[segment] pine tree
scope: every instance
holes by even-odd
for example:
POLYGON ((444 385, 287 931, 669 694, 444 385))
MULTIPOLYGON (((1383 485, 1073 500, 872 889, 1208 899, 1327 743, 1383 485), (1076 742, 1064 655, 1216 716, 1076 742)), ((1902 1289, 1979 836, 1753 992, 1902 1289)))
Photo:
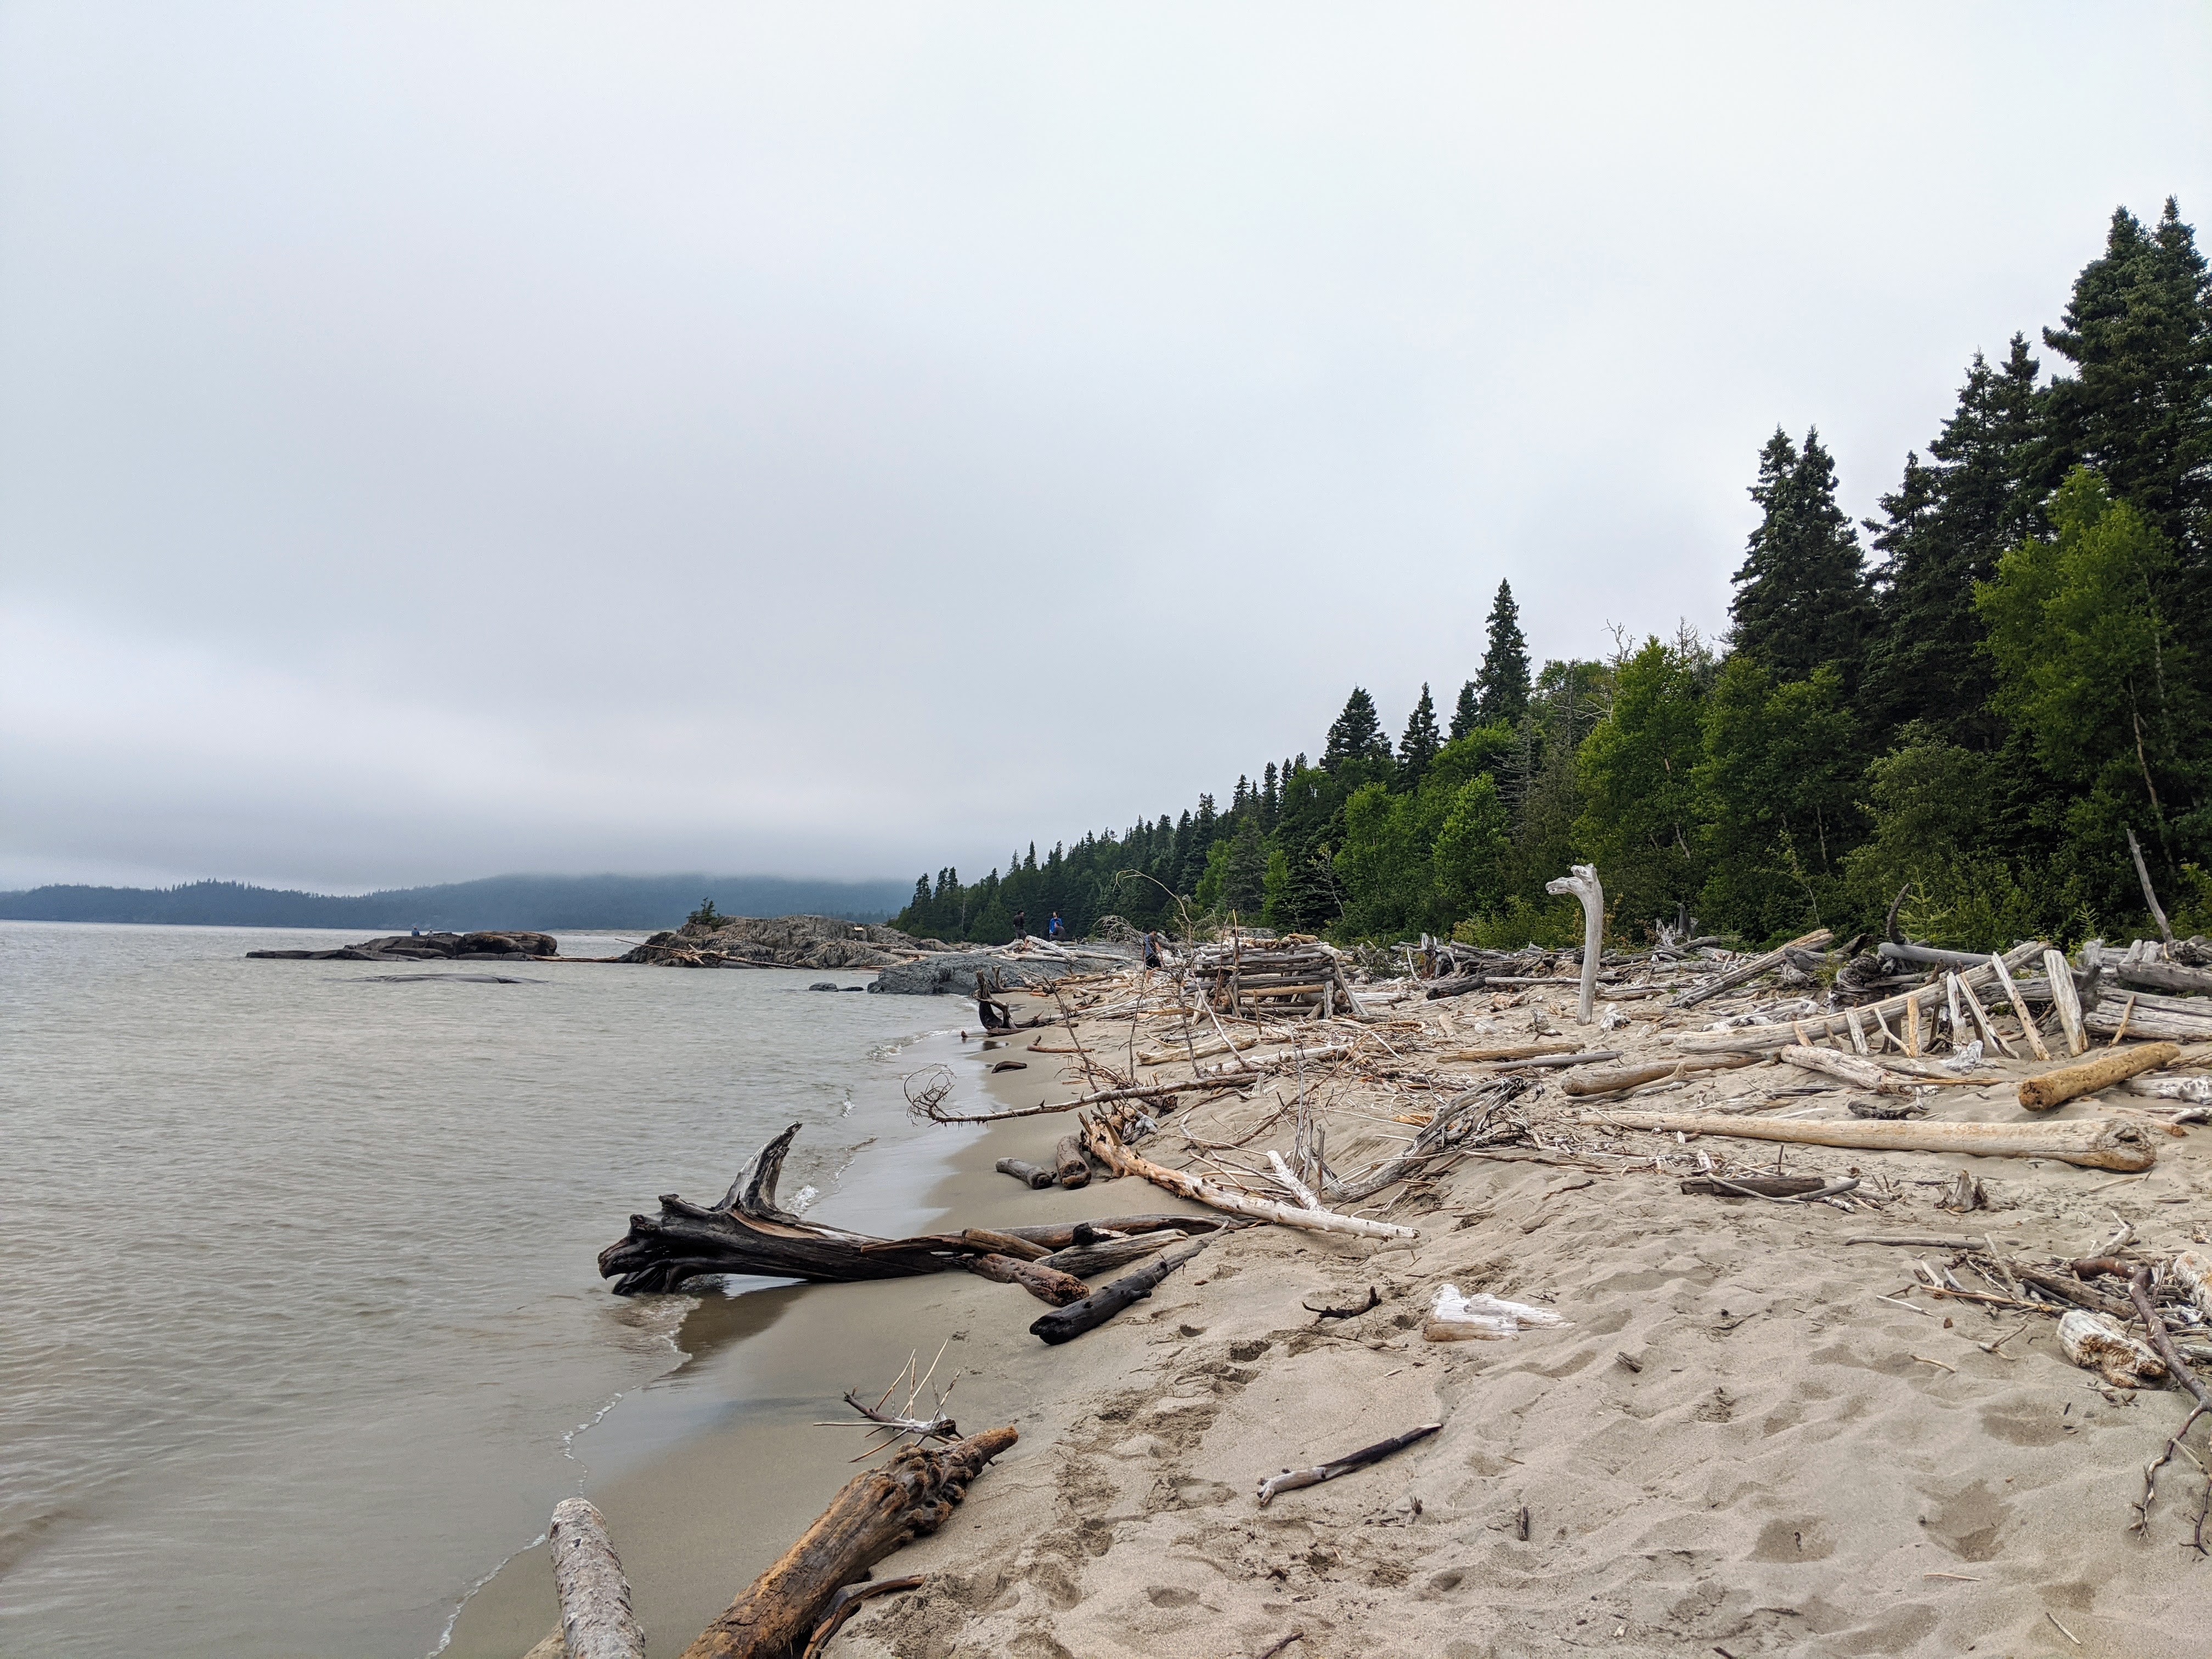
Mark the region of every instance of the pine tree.
MULTIPOLYGON (((1530 665, 1526 643, 1518 623, 1517 608, 1508 581, 1501 580, 1488 620, 1486 649, 1479 676, 1478 724, 1516 723, 1527 711, 1530 685, 1530 665)), ((1464 735, 1455 728, 1453 736, 1464 735)))
POLYGON ((2037 527, 2039 493, 2030 481, 2038 447, 2038 364, 2017 333, 2001 368, 1975 353, 1954 412, 1929 447, 1930 465, 1909 453, 1899 489, 1881 499, 1882 519, 1866 525, 1885 561, 1876 574, 1878 619, 1861 692, 1862 715, 1882 735, 1917 718, 1946 740, 1973 748, 1993 748, 2001 733, 1985 707, 1994 684, 1972 599, 1973 584, 1993 578, 1999 557, 2037 527))
POLYGON ((1224 905, 1247 921, 1257 919, 1262 908, 1268 852, 1255 818, 1249 815, 1238 819, 1238 828, 1229 843, 1227 860, 1224 874, 1222 898, 1224 905))
POLYGON ((1259 804, 1259 820, 1262 832, 1272 832, 1278 818, 1278 785, 1279 771, 1276 763, 1272 761, 1264 765, 1259 804))
POLYGON ((1479 700, 1475 681, 1469 680, 1463 683, 1449 729, 1449 740, 1456 741, 1481 723, 1479 709, 1479 700))
POLYGON ((1734 648, 1751 656, 1781 680, 1804 679, 1823 663, 1837 662, 1855 679, 1863 644, 1873 623, 1873 605, 1856 530, 1836 504, 1833 462, 1812 429, 1802 452, 1779 428, 1762 452, 1759 478, 1749 492, 1763 510, 1762 522, 1748 539, 1747 557, 1732 580, 1737 589, 1731 605, 1734 648))
POLYGON ((1419 699, 1409 719, 1399 746, 1400 780, 1402 787, 1416 787, 1430 767, 1442 744, 1430 688, 1425 682, 1419 699))
POLYGON ((1321 764, 1323 770, 1334 773, 1349 763, 1370 761, 1390 762, 1392 753, 1372 700, 1364 688, 1354 687, 1340 716, 1329 727, 1321 764))

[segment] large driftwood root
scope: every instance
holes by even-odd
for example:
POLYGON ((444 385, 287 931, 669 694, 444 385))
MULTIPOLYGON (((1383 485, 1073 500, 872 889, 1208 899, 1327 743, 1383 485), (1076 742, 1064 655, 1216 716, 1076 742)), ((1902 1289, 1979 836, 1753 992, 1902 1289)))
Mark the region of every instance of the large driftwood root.
MULTIPOLYGON (((994 1255, 1036 1258, 1079 1243, 1078 1230, 1126 1235, 1164 1230, 1212 1231, 1220 1224, 1208 1217, 1154 1215, 1025 1227, 990 1234, 980 1230, 887 1240, 815 1224, 777 1206, 776 1184, 798 1125, 794 1124, 767 1145, 716 1206, 702 1206, 664 1194, 659 1216, 632 1214, 628 1235, 598 1257, 601 1276, 616 1279, 617 1294, 672 1291, 693 1276, 732 1273, 829 1282, 853 1282, 919 1275, 967 1267, 975 1257, 994 1255)), ((1048 1300, 1066 1291, 1065 1284, 1044 1294, 1050 1276, 1027 1275, 1017 1280, 1048 1300)))
POLYGON ((802 1650, 842 1587, 860 1581, 873 1565, 915 1539, 938 1530, 988 1462, 1018 1442, 1018 1431, 1011 1425, 985 1431, 940 1450, 914 1447, 848 1483, 805 1533, 684 1650, 681 1659, 787 1659, 802 1650))

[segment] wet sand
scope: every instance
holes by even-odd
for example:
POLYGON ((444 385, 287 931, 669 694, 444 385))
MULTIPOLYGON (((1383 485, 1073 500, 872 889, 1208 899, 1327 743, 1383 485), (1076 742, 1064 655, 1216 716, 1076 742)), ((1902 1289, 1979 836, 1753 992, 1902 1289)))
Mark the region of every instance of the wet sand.
MULTIPOLYGON (((839 1397, 848 1387, 879 1392, 918 1351, 925 1365, 949 1338, 939 1374, 961 1373, 946 1409, 967 1429, 1014 1422, 1024 1438, 978 1486, 994 1487, 1051 1434, 1050 1402, 1065 1390, 1072 1352, 1045 1349, 1025 1328, 1044 1306, 1016 1287, 946 1273, 875 1284, 786 1286, 706 1298, 685 1320, 677 1340, 691 1358, 591 1430, 578 1454, 594 1472, 586 1492, 608 1517, 654 1658, 677 1654, 810 1523, 857 1469, 865 1439, 860 1431, 811 1426, 848 1413, 839 1397)), ((1140 1181, 1095 1181, 1087 1190, 1033 1192, 991 1167, 1001 1156, 1035 1156, 1073 1121, 1050 1117, 969 1128, 921 1127, 914 1140, 869 1147, 814 1215, 878 1234, 927 1231, 945 1216, 983 1226, 1198 1209, 1140 1181)), ((457 1622, 448 1654, 457 1659, 517 1659, 556 1624, 558 1613, 546 1552, 541 1546, 517 1556, 473 1597, 457 1622)), ((1017 1107, 1064 1095, 1054 1060, 1026 1054, 1027 1070, 989 1075, 986 1066, 1015 1052, 933 1038, 907 1050, 913 1067, 940 1060, 956 1068, 961 1099, 1017 1107)), ((624 1217, 609 1217, 608 1242, 619 1237, 624 1217)))

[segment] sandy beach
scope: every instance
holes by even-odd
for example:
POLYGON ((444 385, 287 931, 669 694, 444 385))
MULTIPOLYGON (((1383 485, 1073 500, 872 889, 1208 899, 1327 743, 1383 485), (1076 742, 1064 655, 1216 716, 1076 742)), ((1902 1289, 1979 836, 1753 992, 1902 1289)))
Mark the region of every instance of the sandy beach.
MULTIPOLYGON (((803 1425, 834 1415, 842 1386, 885 1382, 911 1352, 946 1351, 962 1375, 949 1407, 966 1431, 1012 1422, 1023 1439, 982 1476, 948 1525, 877 1569, 929 1582, 863 1610, 830 1648, 836 1656, 1419 1655, 1663 1654, 2212 1654, 2206 1559, 2191 1546, 2205 1483, 2180 1457, 2164 1472, 2146 1532, 2131 1532, 2145 1468, 2186 1415, 2179 1391, 2114 1389, 2058 1352, 2054 1319, 1918 1290, 1914 1259, 1940 1273, 1958 1251, 1844 1243, 1857 1235, 1994 1237, 2008 1258, 2039 1263, 2099 1251, 2125 1225, 2147 1260, 2186 1247, 2203 1231, 2203 1130, 2160 1123, 2118 1092, 2073 1103, 2057 1118, 2136 1115, 2157 1140, 2157 1165, 2139 1176, 2030 1158, 1856 1152, 1591 1129, 1554 1079, 1520 1101, 1546 1145, 1493 1148, 1361 1208, 1419 1228, 1416 1242, 1378 1242, 1261 1224, 1224 1237, 1139 1307, 1064 1348, 1025 1334, 1040 1305, 1018 1290, 963 1276, 781 1290, 704 1305, 690 1329, 774 1326, 743 1400, 718 1398, 712 1340, 694 1358, 690 1384, 727 1423, 592 1495, 610 1518, 656 1654, 674 1654, 809 1522, 851 1471, 858 1435, 803 1425), (1422 1324, 1444 1284, 1553 1309, 1567 1322, 1494 1341, 1428 1342, 1422 1324), (1843 1205, 1685 1194, 1699 1151, 1721 1171, 1859 1176, 1843 1205), (1376 1467, 1258 1505, 1257 1482, 1431 1422, 1442 1431, 1376 1467), (1939 1207, 1963 1169, 1983 1182, 1984 1206, 1961 1216, 1939 1207), (1378 1305, 1345 1320, 1309 1310, 1355 1305, 1373 1288, 1378 1305)), ((1403 1140, 1450 1088, 1496 1074, 1439 1053, 1571 1023, 1571 993, 1405 1004, 1369 1030, 1407 1063, 1344 1068, 1330 1111, 1332 1162, 1346 1170, 1403 1140)), ((957 1168, 927 1197, 958 1224, 996 1225, 1183 1207, 1135 1177, 1034 1193, 990 1169, 1000 1156, 1043 1158, 1073 1115, 933 1131, 955 1143, 957 1168)), ((1082 1082, 1062 1027, 959 1054, 956 1110, 1066 1099, 1082 1082), (1026 1068, 988 1077, 984 1062, 1012 1056, 1026 1068)), ((554 1620, 542 1553, 471 1607, 454 1651, 514 1656, 554 1620)), ((1166 1164, 1237 1139, 1277 1112, 1288 1086, 1275 1079, 1171 1113, 1143 1150, 1166 1164)), ((1771 1063, 1700 1076, 1663 1103, 1742 1107, 1808 1076, 1771 1063)), ((2012 1121, 2020 1062, 1937 1091, 1936 1120, 2012 1121)), ((1650 1018, 1625 1022, 1602 1039, 1630 1056, 1671 1052, 1650 1018)), ((1125 1060, 1133 1036, 1130 1019, 1076 1027, 1084 1042, 1125 1060)), ((1844 1093, 1779 1096, 1772 1110, 1844 1115, 1844 1093)), ((1290 1145, 1283 1119, 1245 1150, 1290 1145)))

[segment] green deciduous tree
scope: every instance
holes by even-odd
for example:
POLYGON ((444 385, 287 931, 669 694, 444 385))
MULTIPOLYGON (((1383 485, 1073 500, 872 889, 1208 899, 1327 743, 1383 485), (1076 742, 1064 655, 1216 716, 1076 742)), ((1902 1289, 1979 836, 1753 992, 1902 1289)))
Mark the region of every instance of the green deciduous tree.
POLYGON ((2204 738, 2189 669, 2158 598, 2173 565, 2171 545, 2129 502, 2113 501, 2096 474, 2077 469, 2051 502, 2051 535, 2024 542, 2002 557, 1996 577, 1975 590, 1996 672, 1996 706, 2027 736, 2049 776, 2080 792, 2067 817, 2075 838, 2108 845, 2119 840, 2122 824, 2148 817, 2169 859, 2195 850, 2204 738))
POLYGON ((1696 772, 1704 756, 1704 705, 1715 667, 1710 650, 1687 634, 1672 643, 1654 636, 1613 670, 1611 708, 1582 745, 1578 759, 1583 810, 1575 827, 1576 843, 1598 866, 1614 915, 1639 920, 1674 914, 1680 902, 1695 902, 1705 879, 1703 804, 1696 772))
POLYGON ((1739 652, 1723 663, 1705 702, 1704 757, 1696 774, 1707 815, 1704 922, 1759 939, 1800 932, 1840 918, 1848 904, 1842 859, 1859 836, 1857 738, 1838 669, 1826 664, 1804 680, 1778 683, 1763 665, 1739 652))

